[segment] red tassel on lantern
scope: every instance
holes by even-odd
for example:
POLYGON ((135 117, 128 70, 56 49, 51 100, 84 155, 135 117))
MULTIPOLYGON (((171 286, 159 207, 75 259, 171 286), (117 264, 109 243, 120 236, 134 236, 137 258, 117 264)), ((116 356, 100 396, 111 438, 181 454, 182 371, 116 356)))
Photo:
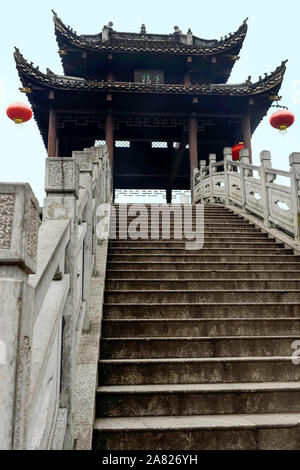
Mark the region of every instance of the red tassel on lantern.
POLYGON ((33 114, 31 108, 27 105, 23 103, 19 102, 15 102, 15 103, 10 104, 7 108, 6 112, 7 116, 17 124, 21 124, 30 120, 31 119, 33 114))
POLYGON ((272 114, 270 118, 270 122, 271 126, 279 130, 283 134, 287 132, 287 128, 288 128, 293 124, 295 120, 295 116, 289 110, 285 109, 282 109, 272 114))
POLYGON ((239 142, 239 143, 233 146, 232 149, 232 160, 235 161, 239 161, 240 156, 239 155, 240 150, 243 149, 244 149, 244 144, 243 142, 239 142))

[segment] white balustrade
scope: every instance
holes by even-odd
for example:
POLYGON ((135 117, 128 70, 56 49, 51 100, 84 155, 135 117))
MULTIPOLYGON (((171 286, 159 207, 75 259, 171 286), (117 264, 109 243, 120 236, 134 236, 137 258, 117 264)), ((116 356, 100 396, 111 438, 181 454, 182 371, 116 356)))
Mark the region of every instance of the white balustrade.
POLYGON ((199 169, 194 169, 194 186, 193 191, 195 203, 218 202, 239 207, 244 213, 253 215, 263 222, 266 228, 278 228, 294 238, 295 243, 300 243, 300 153, 293 153, 290 157, 290 171, 272 169, 270 152, 266 151, 261 152, 260 156, 261 166, 249 164, 249 155, 247 149, 241 149, 240 154, 240 161, 232 161, 231 148, 224 148, 224 160, 216 162, 214 155, 209 155, 209 163, 207 167, 205 161, 200 161, 199 169), (290 186, 275 183, 276 179, 281 176, 290 179, 290 186))

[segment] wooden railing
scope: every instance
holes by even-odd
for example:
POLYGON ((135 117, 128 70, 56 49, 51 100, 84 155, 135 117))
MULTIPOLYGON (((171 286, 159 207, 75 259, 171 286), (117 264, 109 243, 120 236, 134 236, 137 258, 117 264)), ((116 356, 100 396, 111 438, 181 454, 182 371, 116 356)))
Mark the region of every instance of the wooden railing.
POLYGON ((240 162, 232 160, 231 148, 224 148, 224 160, 216 163, 216 157, 213 153, 209 157, 209 165, 204 161, 200 161, 200 169, 194 169, 193 199, 195 203, 220 202, 238 207, 245 213, 250 214, 261 220, 266 228, 276 228, 286 233, 294 238, 295 243, 300 244, 300 234, 299 230, 300 218, 300 153, 292 153, 289 158, 290 166, 290 171, 277 170, 272 168, 270 151, 263 151, 260 155, 261 166, 249 165, 249 153, 247 149, 240 150, 240 162), (288 179, 288 185, 278 184, 276 181, 278 177, 284 177, 288 179))
POLYGON ((107 148, 103 146, 72 153, 72 158, 48 158, 46 162, 45 195, 42 222, 39 228, 39 205, 29 185, 0 183, 0 417, 0 449, 33 449, 72 448, 74 437, 73 427, 75 364, 81 332, 89 330, 89 292, 96 251, 96 211, 100 204, 112 202, 110 167, 107 148))

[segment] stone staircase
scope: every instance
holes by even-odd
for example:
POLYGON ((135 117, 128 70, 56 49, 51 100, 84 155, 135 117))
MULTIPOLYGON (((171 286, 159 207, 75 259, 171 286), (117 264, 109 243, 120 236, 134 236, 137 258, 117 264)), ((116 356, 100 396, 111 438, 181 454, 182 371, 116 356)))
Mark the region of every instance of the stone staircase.
POLYGON ((110 240, 108 255, 99 367, 99 381, 94 432, 94 449, 124 450, 255 449, 300 449, 300 366, 292 364, 293 342, 300 339, 300 257, 222 205, 206 204, 205 209, 205 244, 203 250, 185 251, 185 241, 110 240))

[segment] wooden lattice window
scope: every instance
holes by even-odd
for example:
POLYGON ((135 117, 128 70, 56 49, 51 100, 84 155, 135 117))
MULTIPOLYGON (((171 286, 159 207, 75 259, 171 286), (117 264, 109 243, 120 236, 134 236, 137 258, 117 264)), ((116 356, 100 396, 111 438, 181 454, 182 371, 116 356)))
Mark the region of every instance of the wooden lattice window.
POLYGON ((167 142, 157 141, 152 141, 151 146, 153 148, 168 148, 168 144, 167 142))
POLYGON ((130 148, 130 141, 116 141, 115 143, 115 147, 120 148, 130 148))

